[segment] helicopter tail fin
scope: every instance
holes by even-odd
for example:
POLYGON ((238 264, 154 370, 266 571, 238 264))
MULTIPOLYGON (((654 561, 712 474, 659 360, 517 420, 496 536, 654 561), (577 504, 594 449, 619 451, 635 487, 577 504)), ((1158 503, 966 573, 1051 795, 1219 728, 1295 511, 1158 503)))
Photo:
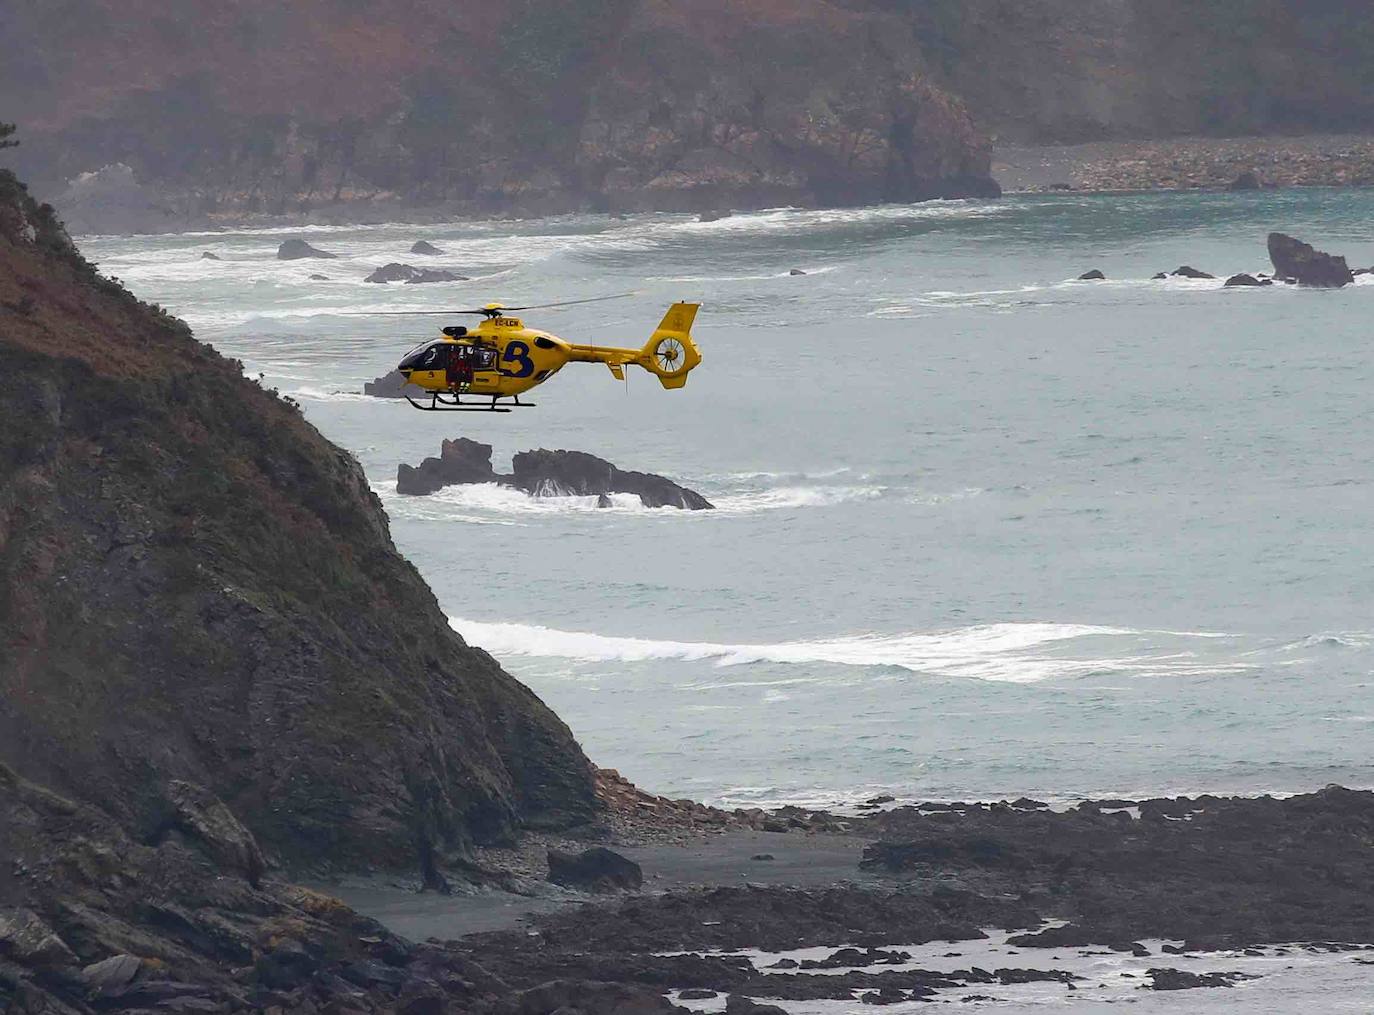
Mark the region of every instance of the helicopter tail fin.
POLYGON ((665 389, 681 388, 685 385, 688 372, 701 363, 702 357, 690 334, 700 304, 679 302, 670 307, 658 327, 640 352, 638 363, 657 376, 665 389))

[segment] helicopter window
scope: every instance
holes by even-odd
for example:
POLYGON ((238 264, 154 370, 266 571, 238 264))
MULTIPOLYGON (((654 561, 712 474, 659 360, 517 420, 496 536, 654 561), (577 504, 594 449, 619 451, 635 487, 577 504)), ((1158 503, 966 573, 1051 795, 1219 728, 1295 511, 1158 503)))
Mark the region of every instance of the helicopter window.
POLYGON ((551 349, 555 347, 555 343, 544 337, 537 337, 534 344, 539 348, 544 349, 551 349))
POLYGON ((472 351, 476 369, 488 370, 495 368, 496 358, 496 350, 487 348, 475 348, 472 351))
POLYGON ((398 367, 404 370, 433 370, 440 369, 444 361, 443 350, 446 344, 440 343, 418 347, 405 356, 398 367))

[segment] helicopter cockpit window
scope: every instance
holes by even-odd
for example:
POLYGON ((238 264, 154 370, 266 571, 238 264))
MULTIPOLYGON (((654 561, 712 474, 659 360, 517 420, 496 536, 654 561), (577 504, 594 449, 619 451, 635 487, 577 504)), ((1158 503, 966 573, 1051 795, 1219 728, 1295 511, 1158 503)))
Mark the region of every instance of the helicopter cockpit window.
POLYGON ((443 352, 445 346, 444 342, 418 347, 407 354, 401 362, 399 368, 405 370, 437 370, 443 368, 445 358, 443 352))

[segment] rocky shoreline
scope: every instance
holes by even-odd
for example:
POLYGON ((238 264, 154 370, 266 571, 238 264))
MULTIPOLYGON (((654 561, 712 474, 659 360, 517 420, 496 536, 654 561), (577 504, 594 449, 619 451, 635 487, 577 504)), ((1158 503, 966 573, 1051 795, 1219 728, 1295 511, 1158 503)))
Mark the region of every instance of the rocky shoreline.
POLYGON ((1007 194, 1070 191, 1090 193, 1190 190, 1243 190, 1300 187, 1374 186, 1374 134, 1319 134, 1289 137, 1212 138, 1196 137, 1144 140, 1105 141, 1071 145, 995 145, 991 172, 1007 194))

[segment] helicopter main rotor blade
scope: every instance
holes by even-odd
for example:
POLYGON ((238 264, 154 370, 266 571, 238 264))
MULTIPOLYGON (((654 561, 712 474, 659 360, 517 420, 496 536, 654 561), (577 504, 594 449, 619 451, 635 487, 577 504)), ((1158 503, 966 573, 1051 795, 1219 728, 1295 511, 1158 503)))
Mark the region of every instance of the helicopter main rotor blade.
POLYGON ((612 295, 526 306, 505 306, 477 309, 380 311, 374 312, 343 312, 336 316, 418 316, 433 315, 446 316, 463 315, 494 316, 509 312, 552 308, 626 298, 637 294, 635 291, 612 295))

